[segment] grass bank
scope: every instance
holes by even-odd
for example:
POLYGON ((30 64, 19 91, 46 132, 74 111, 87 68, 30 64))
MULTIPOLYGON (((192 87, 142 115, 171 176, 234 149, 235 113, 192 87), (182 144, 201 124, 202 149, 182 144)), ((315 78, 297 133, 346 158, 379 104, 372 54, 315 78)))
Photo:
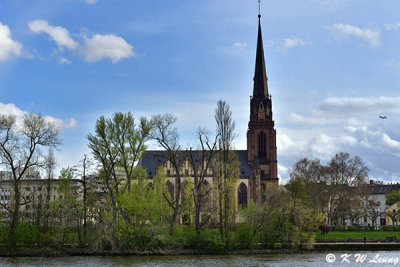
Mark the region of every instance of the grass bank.
POLYGON ((326 234, 318 233, 316 237, 316 239, 349 239, 347 238, 356 239, 362 239, 365 237, 368 239, 385 239, 386 237, 390 237, 394 236, 398 239, 400 236, 400 231, 332 231, 326 234))

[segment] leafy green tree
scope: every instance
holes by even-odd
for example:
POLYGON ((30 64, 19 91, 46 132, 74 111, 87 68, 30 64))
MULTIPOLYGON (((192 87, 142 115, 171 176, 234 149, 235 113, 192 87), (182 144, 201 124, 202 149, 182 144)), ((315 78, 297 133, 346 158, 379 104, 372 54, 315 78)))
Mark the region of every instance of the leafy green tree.
POLYGON ((400 201, 400 190, 396 190, 386 194, 385 196, 386 198, 386 205, 390 205, 398 201, 400 201))
POLYGON ((293 247, 310 247, 314 243, 314 239, 322 220, 322 214, 316 212, 284 189, 273 186, 267 186, 267 193, 268 199, 261 205, 250 204, 243 212, 245 223, 252 226, 252 231, 250 235, 251 239, 259 237, 256 241, 261 243, 264 247, 273 248, 278 243, 293 247))
POLYGON ((80 199, 76 188, 73 187, 73 181, 74 173, 72 168, 68 167, 64 168, 60 171, 60 179, 58 183, 57 194, 58 192, 59 198, 54 200, 50 203, 51 212, 55 220, 53 226, 55 230, 56 243, 62 248, 66 242, 68 233, 74 228, 79 232, 79 228, 75 226, 80 224, 81 219, 80 212, 81 208, 80 206, 82 203, 80 199))
POLYGON ((217 107, 215 111, 215 118, 217 126, 218 146, 219 153, 216 154, 216 162, 217 177, 218 185, 217 183, 219 211, 219 222, 220 234, 227 238, 229 234, 229 229, 234 222, 235 207, 233 197, 236 191, 236 182, 239 177, 239 165, 237 164, 238 160, 234 160, 235 155, 237 159, 236 153, 232 153, 231 149, 233 148, 233 141, 236 136, 234 132, 235 125, 229 105, 225 101, 219 100, 217 103, 217 107))
POLYGON ((116 166, 120 161, 120 156, 118 150, 112 141, 115 140, 113 126, 110 119, 106 119, 103 115, 96 122, 94 135, 90 134, 87 137, 89 141, 88 145, 92 152, 94 157, 101 165, 101 171, 99 177, 101 182, 105 185, 105 189, 111 200, 112 208, 112 217, 114 225, 117 223, 117 212, 118 210, 117 201, 119 190, 119 186, 121 182, 121 177, 117 176, 116 166))
POLYGON ((236 195, 237 191, 238 183, 240 175, 239 169, 240 163, 238 156, 234 151, 229 151, 228 154, 227 161, 222 165, 223 158, 223 151, 219 150, 215 155, 213 165, 217 172, 217 195, 219 211, 220 227, 222 226, 222 235, 228 240, 230 230, 234 227, 237 215, 237 199, 236 195), (222 166, 224 165, 225 171, 221 171, 222 166))
POLYGON ((157 241, 157 237, 164 232, 164 227, 170 216, 170 209, 166 209, 167 204, 161 193, 167 190, 165 186, 165 179, 159 170, 154 180, 147 179, 146 171, 139 167, 134 169, 134 174, 137 178, 132 185, 131 191, 126 191, 121 194, 119 203, 124 220, 119 220, 117 226, 118 238, 122 247, 141 249, 147 249, 154 246, 157 241))
POLYGON ((150 133, 153 127, 153 121, 148 121, 145 117, 141 117, 137 126, 131 113, 129 112, 125 114, 121 112, 118 112, 113 114, 112 118, 108 119, 107 122, 112 132, 110 141, 119 152, 119 166, 124 170, 127 182, 128 191, 131 191, 132 181, 134 172, 135 164, 142 156, 146 149, 145 142, 149 139, 150 133))

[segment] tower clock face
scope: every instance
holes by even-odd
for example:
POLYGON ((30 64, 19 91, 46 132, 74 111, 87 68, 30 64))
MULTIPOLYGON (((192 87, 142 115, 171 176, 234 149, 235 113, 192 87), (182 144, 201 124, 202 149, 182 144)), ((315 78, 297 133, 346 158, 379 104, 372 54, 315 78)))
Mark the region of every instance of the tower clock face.
POLYGON ((259 111, 259 117, 262 118, 263 118, 264 114, 265 113, 261 111, 260 113, 259 111))

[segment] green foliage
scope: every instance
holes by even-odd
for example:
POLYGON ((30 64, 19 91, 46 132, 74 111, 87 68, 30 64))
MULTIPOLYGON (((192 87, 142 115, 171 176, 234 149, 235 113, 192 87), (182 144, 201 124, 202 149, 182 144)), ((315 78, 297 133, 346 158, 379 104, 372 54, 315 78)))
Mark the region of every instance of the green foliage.
POLYGON ((333 225, 331 227, 331 231, 346 231, 346 227, 345 226, 341 226, 333 225))
POLYGON ((398 201, 400 201, 400 190, 396 190, 386 194, 385 196, 386 198, 386 205, 390 205, 398 201))
MULTIPOLYGON (((293 196, 284 189, 275 187, 268 188, 267 195, 270 199, 265 202, 262 206, 250 203, 247 209, 242 213, 246 224, 252 226, 253 236, 261 236, 259 241, 265 247, 270 248, 274 248, 278 242, 285 247, 310 247, 313 243, 316 234, 323 218, 321 214, 317 213, 312 209, 304 204, 303 202, 293 198, 293 196)), ((250 229, 246 229, 241 231, 247 231, 250 236, 250 229)), ((250 238, 251 243, 255 241, 250 238)))
POLYGON ((192 178, 188 177, 184 184, 183 191, 183 196, 181 212, 184 216, 185 220, 184 224, 189 225, 193 224, 194 210, 194 206, 193 191, 194 183, 192 178))
POLYGON ((214 252, 222 251, 226 250, 226 241, 224 237, 221 237, 220 233, 219 233, 218 229, 205 227, 207 228, 203 228, 200 234, 198 245, 198 247, 207 251, 214 252))
POLYGON ((380 230, 385 231, 400 231, 400 225, 394 225, 390 226, 381 226, 380 230))
POLYGON ((173 244, 178 247, 185 248, 185 249, 190 248, 194 248, 196 245, 196 231, 194 227, 190 226, 182 225, 178 225, 175 229, 174 233, 172 237, 173 244))
POLYGON ((233 234, 234 236, 233 248, 238 249, 250 249, 255 247, 257 243, 257 238, 254 234, 257 230, 255 226, 247 223, 242 223, 237 225, 235 230, 233 234))
POLYGON ((156 177, 152 180, 148 179, 145 172, 142 168, 138 167, 134 169, 134 175, 137 179, 132 183, 131 191, 126 191, 121 194, 118 201, 121 213, 121 217, 118 221, 116 226, 117 238, 119 242, 119 246, 126 248, 145 249, 163 247, 168 241, 165 235, 165 226, 170 216, 170 209, 167 208, 167 204, 163 194, 166 190, 165 179, 162 168, 158 171, 156 177))
POLYGON ((296 177, 289 180, 289 181, 285 186, 285 187, 291 194, 294 198, 301 200, 305 202, 309 203, 309 196, 307 190, 307 186, 305 182, 304 183, 304 179, 296 177))
POLYGON ((325 234, 318 233, 316 236, 317 239, 322 239, 320 240, 329 239, 342 239, 347 240, 348 238, 357 239, 362 239, 365 237, 368 239, 384 239, 389 236, 395 236, 399 237, 399 233, 396 231, 378 230, 380 231, 330 231, 329 233, 325 234))
MULTIPOLYGON (((15 231, 16 235, 16 245, 19 247, 24 246, 28 246, 33 245, 37 242, 38 230, 34 225, 32 225, 25 221, 21 221, 17 227, 15 231)), ((2 244, 6 244, 11 245, 10 242, 9 237, 10 227, 6 225, 2 224, 0 224, 0 243, 2 244)))

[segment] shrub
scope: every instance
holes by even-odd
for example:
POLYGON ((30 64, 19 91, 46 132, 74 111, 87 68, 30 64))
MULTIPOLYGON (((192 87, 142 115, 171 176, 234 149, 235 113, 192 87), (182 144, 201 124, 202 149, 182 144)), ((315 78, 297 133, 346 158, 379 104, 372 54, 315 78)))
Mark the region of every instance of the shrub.
POLYGON ((225 241, 223 237, 221 237, 218 229, 206 228, 205 228, 201 231, 199 241, 199 248, 212 252, 222 251, 225 250, 225 241))
POLYGON ((239 224, 236 228, 236 230, 234 233, 234 243, 233 245, 235 249, 248 249, 253 248, 256 244, 256 239, 254 235, 254 230, 255 232, 254 226, 250 225, 251 224, 241 223, 243 224, 239 224))
POLYGON ((323 234, 327 234, 331 229, 331 227, 329 225, 323 224, 321 225, 320 225, 319 229, 323 234))
POLYGON ((173 244, 180 247, 185 248, 194 248, 196 245, 196 232, 194 227, 182 225, 177 225, 173 236, 173 244))
MULTIPOLYGON (((21 221, 18 225, 15 231, 16 235, 17 242, 17 246, 23 246, 32 245, 36 243, 37 242, 36 238, 38 234, 38 231, 36 227, 28 224, 27 222, 21 221)), ((9 231, 7 234, 8 235, 9 231)))
POLYGON ((331 231, 346 231, 346 227, 342 226, 333 225, 332 227, 331 225, 331 231))

